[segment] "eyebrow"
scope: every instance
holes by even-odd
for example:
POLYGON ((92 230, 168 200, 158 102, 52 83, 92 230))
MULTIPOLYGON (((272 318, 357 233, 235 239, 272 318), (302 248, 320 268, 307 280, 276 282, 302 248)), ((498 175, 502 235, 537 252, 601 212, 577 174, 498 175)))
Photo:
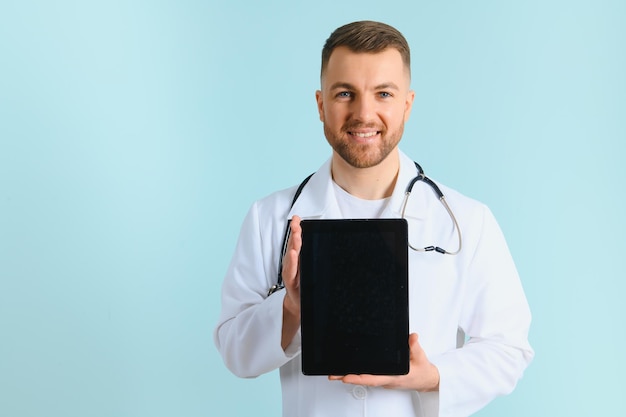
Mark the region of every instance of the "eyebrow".
MULTIPOLYGON (((351 84, 346 82, 335 82, 330 88, 330 90, 341 89, 353 90, 357 89, 351 84)), ((378 90, 391 89, 399 90, 399 88, 395 83, 391 82, 385 82, 374 87, 374 90, 378 90)))

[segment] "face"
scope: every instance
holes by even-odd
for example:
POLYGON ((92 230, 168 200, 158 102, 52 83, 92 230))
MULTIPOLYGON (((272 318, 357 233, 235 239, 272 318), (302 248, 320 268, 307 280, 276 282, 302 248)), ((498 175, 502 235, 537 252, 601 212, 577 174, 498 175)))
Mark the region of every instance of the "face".
POLYGON ((332 52, 322 77, 322 89, 316 92, 316 97, 320 119, 323 123, 325 136, 335 152, 348 164, 356 168, 366 168, 378 165, 396 148, 402 136, 405 122, 409 116, 415 92, 409 90, 410 74, 403 62, 400 54, 395 48, 389 48, 379 53, 355 53, 344 47, 339 47, 332 52))

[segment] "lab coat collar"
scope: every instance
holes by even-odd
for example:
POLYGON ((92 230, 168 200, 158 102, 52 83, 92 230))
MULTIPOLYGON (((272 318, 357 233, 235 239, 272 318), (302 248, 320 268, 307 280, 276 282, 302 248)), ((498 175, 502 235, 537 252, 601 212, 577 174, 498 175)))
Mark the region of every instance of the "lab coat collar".
MULTIPOLYGON (((332 183, 331 166, 331 158, 329 158, 311 178, 304 188, 301 194, 291 210, 288 217, 297 215, 304 219, 324 218, 329 219, 342 217, 336 198, 332 183)), ((399 150, 400 166, 398 178, 389 203, 381 217, 390 218, 396 218, 401 217, 402 204, 405 197, 406 188, 411 180, 418 174, 413 161, 399 150)), ((423 219, 426 212, 427 204, 432 198, 427 198, 424 194, 430 187, 420 186, 421 182, 417 182, 407 204, 405 218, 423 219)))

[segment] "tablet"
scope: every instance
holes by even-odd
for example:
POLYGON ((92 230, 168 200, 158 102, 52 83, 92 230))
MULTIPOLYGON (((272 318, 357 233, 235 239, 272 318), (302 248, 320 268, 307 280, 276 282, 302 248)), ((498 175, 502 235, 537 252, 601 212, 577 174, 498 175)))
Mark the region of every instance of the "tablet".
POLYGON ((340 220, 302 220, 302 245, 300 257, 302 372, 306 375, 336 375, 359 374, 394 375, 408 374, 409 368, 408 325, 408 251, 407 224, 404 219, 344 219, 340 220))

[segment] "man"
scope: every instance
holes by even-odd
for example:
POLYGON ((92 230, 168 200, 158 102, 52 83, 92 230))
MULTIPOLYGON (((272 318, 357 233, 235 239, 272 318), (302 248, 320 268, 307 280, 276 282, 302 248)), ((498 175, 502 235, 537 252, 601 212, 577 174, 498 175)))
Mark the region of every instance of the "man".
POLYGON ((365 21, 348 24, 333 31, 322 51, 321 89, 315 95, 326 138, 333 150, 331 158, 312 176, 291 208, 295 188, 277 192, 255 203, 247 214, 222 290, 222 312, 213 337, 227 367, 239 377, 253 377, 280 368, 284 416, 465 416, 474 413, 499 395, 510 393, 534 355, 527 340, 530 312, 517 272, 497 223, 487 207, 448 188, 440 186, 455 217, 450 216, 428 185, 418 180, 403 210, 405 187, 417 175, 415 164, 397 148, 415 96, 410 89, 410 56, 408 42, 396 29, 381 23, 365 21), (462 249, 456 254, 409 250, 410 372, 404 376, 349 375, 323 377, 302 375, 300 356, 300 305, 298 261, 301 244, 300 218, 376 218, 380 217, 405 217, 408 222, 410 244, 422 247, 433 243, 456 253, 457 238, 454 217, 462 234, 462 249), (285 223, 291 218, 291 233, 281 268, 285 288, 268 297, 268 289, 276 283, 285 223))

